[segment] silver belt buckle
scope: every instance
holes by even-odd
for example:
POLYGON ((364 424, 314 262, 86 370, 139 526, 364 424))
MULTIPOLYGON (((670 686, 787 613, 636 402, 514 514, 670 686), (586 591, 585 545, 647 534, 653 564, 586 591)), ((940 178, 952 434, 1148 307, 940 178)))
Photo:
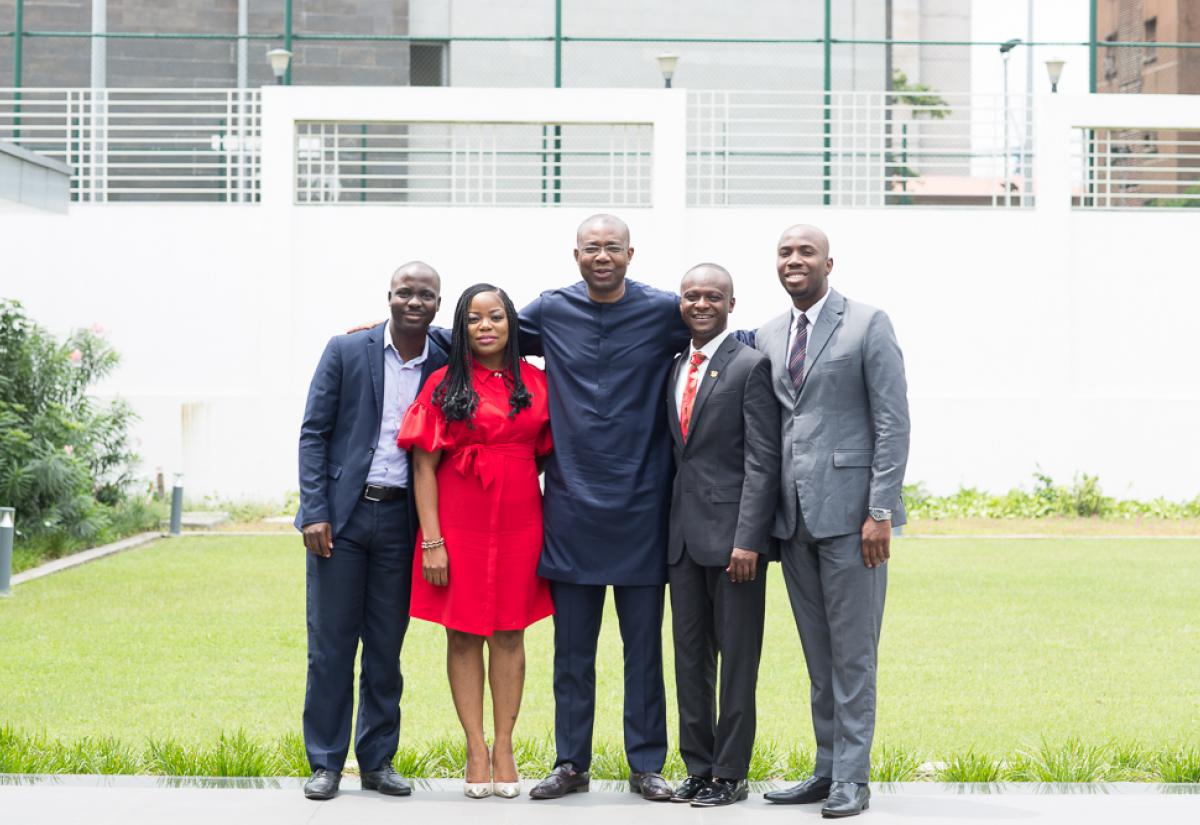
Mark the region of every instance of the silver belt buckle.
POLYGON ((375 485, 371 485, 369 484, 365 486, 363 497, 366 500, 377 503, 382 502, 382 498, 373 497, 370 491, 373 489, 382 489, 375 485))

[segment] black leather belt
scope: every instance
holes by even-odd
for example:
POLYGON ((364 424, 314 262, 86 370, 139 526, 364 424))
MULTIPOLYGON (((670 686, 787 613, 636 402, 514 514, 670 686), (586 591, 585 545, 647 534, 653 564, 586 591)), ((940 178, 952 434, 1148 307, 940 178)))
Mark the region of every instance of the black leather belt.
POLYGON ((407 488, 399 487, 389 487, 367 484, 364 489, 363 496, 363 500, 374 502, 385 502, 404 499, 408 494, 407 488))

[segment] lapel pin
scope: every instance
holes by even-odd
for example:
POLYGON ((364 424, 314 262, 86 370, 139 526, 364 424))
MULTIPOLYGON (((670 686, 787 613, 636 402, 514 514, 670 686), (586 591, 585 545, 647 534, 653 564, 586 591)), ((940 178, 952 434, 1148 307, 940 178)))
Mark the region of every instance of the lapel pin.
POLYGON ((713 369, 710 373, 710 377, 714 379, 718 377, 718 371, 713 369))

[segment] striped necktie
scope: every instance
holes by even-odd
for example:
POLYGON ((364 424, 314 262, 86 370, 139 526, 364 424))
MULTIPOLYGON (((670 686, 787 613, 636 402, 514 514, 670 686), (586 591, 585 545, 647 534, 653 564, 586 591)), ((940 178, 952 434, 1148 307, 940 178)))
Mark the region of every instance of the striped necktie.
POLYGON ((788 370, 794 387, 798 392, 803 381, 808 333, 807 334, 808 320, 805 314, 801 312, 798 317, 796 325, 796 332, 788 362, 788 370))
POLYGON ((680 423, 681 433, 685 442, 687 437, 699 380, 698 368, 706 360, 707 356, 703 352, 695 351, 691 357, 680 408, 680 423))

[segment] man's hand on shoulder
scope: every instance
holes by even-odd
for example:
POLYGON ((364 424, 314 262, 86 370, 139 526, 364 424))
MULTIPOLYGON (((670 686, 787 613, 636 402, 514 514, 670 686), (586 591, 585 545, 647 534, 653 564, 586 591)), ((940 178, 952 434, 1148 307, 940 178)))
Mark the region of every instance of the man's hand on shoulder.
POLYGON ((346 329, 346 334, 352 334, 358 332, 369 330, 384 322, 382 321, 376 321, 356 326, 346 329))
POLYGON ((729 566, 725 569, 732 583, 739 583, 753 581, 756 577, 759 554, 753 551, 735 547, 732 552, 729 566))
POLYGON ((890 520, 878 521, 868 516, 862 527, 862 552, 864 565, 869 568, 876 568, 886 563, 890 557, 890 542, 892 531, 892 525, 890 520))
POLYGON ((303 539, 307 551, 320 557, 327 558, 331 557, 333 544, 331 526, 330 522, 319 522, 306 525, 302 528, 303 539))

